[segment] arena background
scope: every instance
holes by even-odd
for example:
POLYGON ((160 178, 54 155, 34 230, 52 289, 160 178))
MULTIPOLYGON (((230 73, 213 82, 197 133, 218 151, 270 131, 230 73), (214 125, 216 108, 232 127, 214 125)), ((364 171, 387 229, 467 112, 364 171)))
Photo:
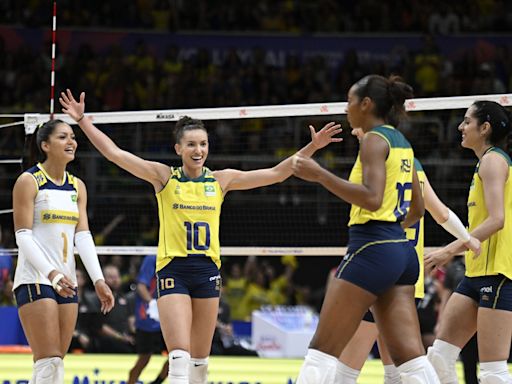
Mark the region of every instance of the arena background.
MULTIPOLYGON (((326 0, 311 1, 258 1, 250 6, 233 0, 197 1, 148 0, 133 2, 114 1, 58 2, 58 25, 56 63, 56 93, 66 88, 87 92, 86 109, 91 112, 136 110, 179 109, 338 102, 345 101, 349 85, 367 73, 399 74, 415 87, 415 98, 509 93, 512 86, 512 5, 505 1, 460 1, 450 5, 442 1, 354 2, 326 0)), ((292 178, 281 185, 229 195, 223 205, 221 240, 223 246, 248 246, 338 247, 346 245, 348 206, 317 186, 292 178)), ((50 76, 51 2, 34 0, 29 3, 7 0, 0 3, 0 114, 48 113, 50 76)), ((102 159, 78 130, 78 157, 70 170, 86 181, 89 195, 89 220, 98 245, 152 246, 156 244, 157 214, 152 188, 102 159)), ((309 123, 319 128, 329 119, 324 116, 208 121, 212 151, 207 164, 212 170, 226 167, 249 169, 272 165, 307 142, 309 123)), ((461 218, 466 218, 466 196, 475 161, 472 152, 460 149, 457 127, 465 111, 461 109, 410 113, 410 119, 403 127, 438 194, 461 218)), ((122 146, 146 158, 177 164, 178 158, 172 153, 171 123, 104 124, 100 126, 122 146)), ((300 257, 293 282, 309 290, 313 306, 319 307, 328 271, 339 262, 335 257, 300 257)), ((325 149, 316 158, 340 176, 347 176, 358 150, 343 115, 328 116, 344 124, 344 142, 325 149)), ((0 159, 20 158, 25 134, 22 125, 0 129, 0 159)), ((11 208, 11 188, 20 171, 19 164, 0 164, 0 211, 11 208)), ((0 360, 0 380, 23 379, 24 372, 8 361, 26 364, 29 355, 1 355, 0 360)), ((451 238, 426 215, 426 246, 441 246, 451 238)), ((82 364, 89 369, 91 361, 107 362, 133 358, 112 356, 111 360, 95 355, 73 355, 68 358, 75 373, 92 374, 80 371, 82 364)), ((0 214, 3 248, 14 249, 11 214, 0 214)), ((226 272, 234 262, 243 263, 249 254, 223 258, 226 272)), ((281 272, 285 267, 277 257, 261 258, 281 272)), ((293 372, 297 372, 298 361, 275 361, 293 372)), ((212 380, 226 380, 222 373, 217 379, 212 358, 212 380)), ((360 382, 372 382, 366 367, 360 382)), ((0 124, 12 123, 16 118, 1 118, 0 124)), ((122 372, 116 372, 114 380, 123 379, 122 372)), ((234 380, 245 380, 242 370, 234 380)), ((118 365, 127 370, 131 362, 118 365)))

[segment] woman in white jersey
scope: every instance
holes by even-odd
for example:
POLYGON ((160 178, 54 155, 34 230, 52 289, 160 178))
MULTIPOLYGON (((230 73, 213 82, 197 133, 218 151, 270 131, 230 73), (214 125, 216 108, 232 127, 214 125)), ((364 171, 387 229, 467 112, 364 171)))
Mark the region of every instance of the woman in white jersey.
MULTIPOLYGON (((169 354, 169 384, 203 384, 207 382, 208 357, 217 320, 221 280, 219 272, 220 262, 219 223, 221 206, 225 195, 231 190, 246 190, 282 182, 292 174, 292 157, 288 158, 271 168, 246 171, 231 169, 211 171, 204 166, 209 152, 208 133, 200 120, 184 116, 175 125, 176 143, 174 149, 181 158, 183 167, 170 167, 165 164, 145 160, 119 148, 112 140, 93 125, 89 118, 84 118, 85 94, 80 94, 80 100, 76 101, 69 90, 59 99, 65 113, 78 122, 80 127, 96 148, 108 159, 135 176, 152 184, 158 201, 160 228, 157 262, 158 309, 162 331, 169 354)), ((341 139, 331 137, 341 131, 340 126, 330 122, 318 133, 311 127, 312 141, 299 152, 308 158, 318 149, 341 139)))
POLYGON ((13 287, 23 328, 33 353, 34 365, 31 383, 41 384, 62 384, 64 379, 63 357, 68 349, 76 323, 78 307, 77 302, 74 248, 75 245, 92 280, 101 303, 102 313, 109 312, 115 303, 110 289, 105 283, 88 225, 86 208, 87 198, 85 183, 66 171, 66 165, 74 159, 77 145, 73 131, 69 125, 59 120, 52 120, 42 125, 31 138, 30 157, 35 158, 37 150, 40 162, 23 172, 16 181, 13 191, 13 218, 19 252, 13 287))

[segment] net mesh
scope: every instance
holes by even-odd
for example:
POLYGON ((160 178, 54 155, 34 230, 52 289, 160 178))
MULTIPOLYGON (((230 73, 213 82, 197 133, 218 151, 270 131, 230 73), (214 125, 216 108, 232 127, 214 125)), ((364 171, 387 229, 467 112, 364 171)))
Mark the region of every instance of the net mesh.
MULTIPOLYGON (((147 111, 92 114, 95 124, 115 141, 119 146, 144 158, 177 166, 181 163, 173 148, 172 130, 177 119, 184 115, 205 119, 210 141, 210 154, 206 165, 213 170, 228 168, 247 170, 273 166, 309 141, 309 124, 319 129, 328 121, 338 121, 344 126, 343 142, 333 144, 315 154, 315 159, 337 175, 347 178, 357 154, 358 141, 352 136, 344 114, 345 103, 320 104, 168 111, 147 111)), ((235 191, 228 194, 223 205, 221 220, 221 243, 225 255, 246 254, 340 254, 348 239, 347 227, 349 206, 319 186, 293 177, 280 184, 248 191, 235 191)), ((158 238, 158 218, 154 191, 148 183, 139 180, 103 158, 92 146, 79 129, 75 129, 79 145, 77 159, 69 165, 69 170, 87 183, 89 221, 101 253, 144 254, 154 250, 158 238)), ((467 192, 476 160, 472 152, 460 149, 460 136, 457 129, 467 107, 476 99, 492 99, 510 106, 511 95, 493 95, 409 100, 406 105, 410 111, 408 120, 400 128, 413 145, 416 155, 422 163, 432 185, 442 200, 465 221, 467 192)), ((21 157, 23 145, 23 129, 14 126, 1 129, 0 147, 3 159, 21 157)), ((0 165, 0 177, 2 182, 0 209, 10 209, 12 186, 21 169, 18 163, 0 165)), ((452 238, 426 214, 425 223, 425 242, 427 246, 440 246, 452 238)), ((46 121, 47 115, 31 115, 24 121, 46 121)), ((9 227, 12 215, 0 215, 3 226, 9 227)))

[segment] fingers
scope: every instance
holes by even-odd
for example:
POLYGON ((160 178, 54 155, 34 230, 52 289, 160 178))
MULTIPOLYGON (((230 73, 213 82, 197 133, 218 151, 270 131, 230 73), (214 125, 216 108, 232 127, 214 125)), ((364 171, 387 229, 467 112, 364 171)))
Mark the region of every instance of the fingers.
POLYGON ((67 277, 65 276, 62 278, 56 283, 55 288, 56 292, 61 296, 67 298, 71 298, 75 296, 76 295, 75 286, 75 284, 67 277))
POLYGON ((81 92, 80 97, 80 103, 84 103, 85 101, 85 92, 81 92))
POLYGON ((66 89, 66 93, 68 98, 70 99, 68 100, 75 102, 75 100, 73 96, 71 91, 68 89, 66 89))

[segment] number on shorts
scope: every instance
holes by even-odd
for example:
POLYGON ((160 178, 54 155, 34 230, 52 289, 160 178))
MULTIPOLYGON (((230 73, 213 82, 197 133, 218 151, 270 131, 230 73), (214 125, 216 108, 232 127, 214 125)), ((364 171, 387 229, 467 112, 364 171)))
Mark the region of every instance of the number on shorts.
POLYGON ((210 230, 208 222, 197 222, 193 223, 187 222, 183 222, 186 228, 187 234, 187 250, 205 251, 209 249, 210 245, 210 230), (200 244, 200 233, 202 227, 204 231, 204 244, 200 244))
POLYGON ((163 279, 163 277, 160 281, 161 290, 170 289, 174 288, 174 279, 172 278, 167 278, 163 279))

